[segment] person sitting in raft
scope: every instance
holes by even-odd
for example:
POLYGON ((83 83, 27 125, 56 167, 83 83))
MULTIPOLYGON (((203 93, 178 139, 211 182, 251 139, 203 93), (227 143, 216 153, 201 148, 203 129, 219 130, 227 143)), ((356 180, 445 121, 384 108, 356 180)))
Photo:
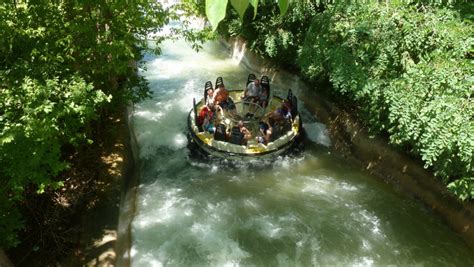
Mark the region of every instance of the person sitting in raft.
POLYGON ((216 126, 214 134, 214 139, 217 141, 222 141, 226 142, 229 141, 230 136, 230 132, 229 132, 224 124, 220 123, 216 126))
POLYGON ((196 124, 202 127, 203 130, 213 129, 213 125, 212 125, 217 116, 218 112, 222 113, 222 111, 219 106, 216 108, 215 104, 210 103, 210 105, 204 105, 201 109, 198 116, 196 124), (206 119, 206 117, 208 117, 207 122, 206 121, 206 119), (203 124, 206 122, 206 124, 206 125, 203 124), (205 126, 207 127, 208 128, 203 127, 205 126))
POLYGON ((272 142, 278 139, 281 135, 281 126, 275 123, 275 121, 273 118, 269 118, 267 123, 266 123, 262 121, 259 123, 259 129, 262 136, 257 137, 256 140, 259 143, 266 145, 270 142, 272 142))
POLYGON ((268 103, 269 95, 268 90, 266 88, 262 88, 261 95, 260 93, 258 104, 263 108, 265 108, 266 107, 268 103))
POLYGON ((240 131, 244 136, 245 143, 249 140, 251 139, 252 135, 250 131, 245 127, 243 121, 239 121, 238 124, 238 128, 239 126, 240 131))
POLYGON ((283 100, 281 107, 280 107, 273 111, 265 115, 264 117, 272 118, 277 122, 281 124, 285 122, 287 122, 291 124, 293 120, 291 113, 291 103, 287 100, 283 100))
POLYGON ((212 89, 208 89, 207 92, 206 102, 206 106, 214 105, 214 90, 212 89))
POLYGON ((214 91, 213 98, 214 104, 219 106, 223 109, 228 110, 235 110, 236 108, 234 103, 230 97, 229 99, 229 94, 227 90, 225 88, 223 84, 222 84, 214 91))
POLYGON ((237 125, 233 127, 231 131, 230 142, 237 145, 246 145, 248 140, 250 140, 252 136, 250 131, 245 127, 243 121, 239 121, 237 125))
POLYGON ((268 120, 268 124, 270 125, 271 130, 268 142, 272 142, 278 139, 282 134, 282 127, 278 124, 277 124, 273 118, 269 118, 268 120))
POLYGON ((249 83, 245 89, 243 99, 246 101, 258 102, 262 91, 262 88, 258 79, 253 80, 255 81, 249 83))
POLYGON ((199 112, 196 123, 197 125, 202 127, 205 119, 208 113, 212 113, 212 111, 210 107, 206 105, 204 105, 199 112))
POLYGON ((270 139, 272 133, 272 129, 270 125, 265 122, 261 121, 259 123, 259 130, 261 134, 261 136, 256 137, 256 141, 259 143, 266 145, 267 145, 270 139))
POLYGON ((216 128, 214 127, 213 120, 213 112, 207 112, 205 115, 202 126, 203 130, 208 132, 212 134, 214 133, 216 128))

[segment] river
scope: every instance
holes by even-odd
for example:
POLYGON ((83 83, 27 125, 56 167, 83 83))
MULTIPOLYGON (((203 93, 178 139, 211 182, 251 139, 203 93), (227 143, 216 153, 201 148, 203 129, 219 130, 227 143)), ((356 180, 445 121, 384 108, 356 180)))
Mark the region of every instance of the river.
MULTIPOLYGON (((136 134, 142 166, 136 201, 136 212, 132 222, 131 266, 325 266, 329 265, 348 266, 394 265, 441 266, 474 266, 474 253, 463 243, 462 239, 429 210, 403 193, 361 169, 348 163, 328 146, 310 142, 304 152, 296 156, 280 158, 272 162, 241 163, 230 165, 209 161, 203 162, 189 157, 186 135, 186 119, 194 98, 202 98, 204 82, 223 76, 227 88, 243 88, 249 71, 230 56, 230 52, 218 43, 209 43, 198 54, 182 41, 164 43, 162 56, 145 55, 147 70, 141 71, 149 81, 154 94, 152 98, 136 105, 132 115, 132 125, 136 134)), ((273 81, 272 88, 278 94, 284 95, 288 85, 273 81)), ((316 119, 303 112, 303 121, 313 126, 316 119)), ((301 103, 304 107, 304 90, 293 88, 301 103)), ((324 131, 310 135, 318 135, 328 144, 324 131)), ((259 77, 264 73, 254 73, 259 77)))

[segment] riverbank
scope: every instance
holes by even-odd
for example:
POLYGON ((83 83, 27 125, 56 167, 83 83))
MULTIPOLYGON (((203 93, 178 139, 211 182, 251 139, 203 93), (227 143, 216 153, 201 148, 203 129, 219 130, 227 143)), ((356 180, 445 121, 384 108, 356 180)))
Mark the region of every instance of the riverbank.
POLYGON ((21 245, 6 252, 15 266, 114 266, 117 255, 116 247, 121 195, 128 176, 133 168, 126 111, 122 110, 110 116, 102 122, 101 132, 96 133, 96 139, 93 145, 85 145, 69 156, 68 160, 71 164, 71 168, 61 177, 66 181, 64 187, 56 191, 49 191, 42 195, 35 196, 25 201, 23 208, 26 218, 26 229, 20 233, 21 245))
POLYGON ((423 163, 390 146, 387 138, 371 136, 355 115, 355 111, 345 109, 337 103, 332 101, 313 85, 308 85, 296 75, 279 70, 253 53, 246 49, 246 43, 238 39, 232 39, 228 42, 223 42, 234 58, 239 60, 241 65, 245 66, 250 72, 264 73, 270 77, 272 81, 277 81, 284 84, 289 88, 293 88, 296 95, 310 107, 317 107, 310 111, 318 120, 327 126, 328 133, 332 141, 331 149, 336 151, 350 161, 396 187, 411 197, 419 200, 422 204, 436 213, 456 232, 461 235, 467 244, 474 250, 474 203, 468 202, 459 202, 434 175, 423 167, 423 163))

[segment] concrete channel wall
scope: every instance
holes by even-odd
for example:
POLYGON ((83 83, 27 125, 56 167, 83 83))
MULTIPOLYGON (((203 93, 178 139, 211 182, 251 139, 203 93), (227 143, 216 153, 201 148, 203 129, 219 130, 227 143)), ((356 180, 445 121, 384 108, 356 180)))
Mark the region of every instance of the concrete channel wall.
POLYGON ((127 148, 127 157, 128 159, 125 173, 123 178, 124 182, 121 199, 120 208, 120 212, 117 231, 118 235, 117 241, 115 249, 117 255, 115 265, 125 267, 130 266, 131 262, 131 251, 130 253, 132 242, 132 222, 135 215, 136 207, 136 196, 139 184, 140 170, 140 164, 138 146, 134 129, 132 123, 133 105, 131 102, 127 110, 127 118, 126 118, 129 131, 129 142, 127 148))

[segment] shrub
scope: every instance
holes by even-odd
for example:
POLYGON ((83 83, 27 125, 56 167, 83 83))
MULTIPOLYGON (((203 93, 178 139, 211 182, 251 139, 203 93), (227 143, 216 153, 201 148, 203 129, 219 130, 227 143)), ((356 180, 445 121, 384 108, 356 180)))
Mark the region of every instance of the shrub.
POLYGON ((301 70, 310 80, 317 80, 328 77, 336 91, 358 104, 367 124, 375 131, 384 131, 389 134, 391 143, 406 149, 418 156, 425 162, 425 168, 431 167, 436 173, 460 199, 474 199, 473 169, 474 133, 473 77, 474 69, 472 65, 473 30, 471 22, 461 20, 457 11, 448 8, 418 5, 400 6, 391 6, 375 4, 337 5, 316 16, 307 34, 299 59, 301 70))

